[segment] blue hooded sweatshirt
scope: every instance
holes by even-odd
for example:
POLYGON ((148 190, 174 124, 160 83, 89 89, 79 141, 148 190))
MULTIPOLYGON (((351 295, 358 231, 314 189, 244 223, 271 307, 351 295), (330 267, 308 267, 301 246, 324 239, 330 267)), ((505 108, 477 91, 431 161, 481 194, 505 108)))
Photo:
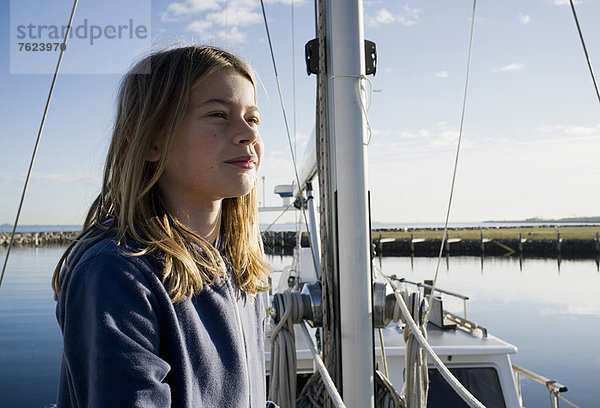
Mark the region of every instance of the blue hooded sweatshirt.
POLYGON ((264 354, 264 305, 260 295, 252 300, 238 289, 230 271, 230 278, 205 287, 199 294, 174 305, 161 281, 162 263, 155 255, 131 256, 135 249, 117 245, 115 235, 110 233, 105 236, 79 242, 70 255, 68 265, 61 273, 61 289, 57 301, 57 318, 64 337, 64 344, 57 402, 58 408, 81 407, 195 407, 275 407, 266 401, 264 354))

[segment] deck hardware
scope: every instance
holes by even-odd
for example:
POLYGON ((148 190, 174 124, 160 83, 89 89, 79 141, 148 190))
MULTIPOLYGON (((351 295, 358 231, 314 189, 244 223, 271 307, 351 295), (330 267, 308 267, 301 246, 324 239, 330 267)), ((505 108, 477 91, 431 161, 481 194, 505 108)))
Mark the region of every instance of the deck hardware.
MULTIPOLYGON (((308 75, 315 74, 319 74, 319 46, 318 39, 309 40, 305 45, 305 58, 307 73, 308 75)), ((373 41, 365 40, 364 41, 365 75, 375 75, 377 66, 377 58, 376 45, 373 41)))
POLYGON ((318 43, 318 39, 313 39, 306 43, 305 48, 305 59, 306 63, 307 75, 315 74, 319 73, 318 43))
POLYGON ((375 75, 377 66, 377 58, 376 45, 374 42, 367 40, 364 41, 365 55, 365 75, 375 75))

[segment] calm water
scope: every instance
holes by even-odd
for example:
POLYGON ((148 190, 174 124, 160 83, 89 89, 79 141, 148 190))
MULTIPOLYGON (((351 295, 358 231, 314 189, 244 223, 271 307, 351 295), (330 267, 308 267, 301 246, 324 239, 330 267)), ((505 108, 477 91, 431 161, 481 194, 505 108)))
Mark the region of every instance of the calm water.
MULTIPOLYGON (((479 258, 456 257, 442 262, 438 286, 470 296, 468 304, 468 317, 487 327, 490 332, 519 347, 519 353, 512 358, 514 362, 567 385, 569 389, 565 396, 582 407, 597 407, 600 400, 600 388, 596 385, 600 374, 600 275, 595 260, 562 261, 560 267, 555 260, 526 260, 521 264, 515 259, 486 259, 482 264, 479 258)), ((55 399, 61 347, 61 338, 54 314, 54 299, 49 285, 54 266, 62 252, 63 248, 17 248, 13 250, 3 285, 0 289, 0 407, 44 407, 55 399)), ((415 281, 431 278, 436 260, 428 258, 382 258, 381 267, 386 274, 394 273, 415 281)), ((523 386, 526 404, 528 408, 548 407, 548 397, 542 386, 525 380, 523 386)), ((275 268, 290 262, 287 257, 270 257, 270 261, 275 268)), ((458 311, 462 311, 462 304, 449 304, 458 311)), ((0 250, 1 260, 5 255, 5 250, 0 250)))

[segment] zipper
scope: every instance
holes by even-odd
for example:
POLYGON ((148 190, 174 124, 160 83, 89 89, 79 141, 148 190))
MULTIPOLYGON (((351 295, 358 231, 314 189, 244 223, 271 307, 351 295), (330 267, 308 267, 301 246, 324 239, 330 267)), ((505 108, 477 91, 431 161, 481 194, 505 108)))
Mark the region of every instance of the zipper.
POLYGON ((227 276, 226 280, 227 286, 232 300, 234 304, 234 308, 236 316, 237 325, 240 333, 242 348, 243 348, 244 362, 243 366, 244 368, 247 384, 247 394, 248 407, 252 406, 251 405, 250 392, 250 378, 248 364, 248 357, 245 338, 241 320, 241 317, 237 300, 229 279, 227 276))

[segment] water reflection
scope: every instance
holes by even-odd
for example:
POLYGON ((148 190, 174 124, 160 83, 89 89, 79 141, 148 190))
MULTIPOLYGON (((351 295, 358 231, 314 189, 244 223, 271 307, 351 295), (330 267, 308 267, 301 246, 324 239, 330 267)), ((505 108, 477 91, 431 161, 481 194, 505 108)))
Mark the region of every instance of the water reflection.
MULTIPOLYGON (((488 328, 490 333, 518 346, 520 352, 512 359, 515 363, 543 374, 569 386, 567 397, 579 406, 596 406, 600 398, 600 387, 595 383, 600 376, 600 354, 596 352, 600 339, 600 260, 537 259, 512 257, 445 257, 445 273, 440 273, 438 281, 439 287, 469 296, 468 309, 470 318, 488 328)), ((0 406, 43 406, 53 401, 56 388, 61 343, 60 334, 54 315, 54 304, 50 283, 52 271, 64 248, 16 248, 11 255, 3 286, 0 290, 0 379, 0 406)), ((437 262, 436 258, 378 257, 373 264, 387 274, 394 274, 412 281, 420 281, 433 278, 437 262)), ((524 391, 533 397, 527 400, 527 408, 548 407, 547 395, 541 386, 524 384, 524 391)), ((291 256, 279 255, 267 257, 275 270, 291 264, 291 256)), ((462 313, 462 303, 453 304, 449 299, 447 305, 449 309, 462 313)), ((0 249, 0 257, 6 252, 0 249)))

